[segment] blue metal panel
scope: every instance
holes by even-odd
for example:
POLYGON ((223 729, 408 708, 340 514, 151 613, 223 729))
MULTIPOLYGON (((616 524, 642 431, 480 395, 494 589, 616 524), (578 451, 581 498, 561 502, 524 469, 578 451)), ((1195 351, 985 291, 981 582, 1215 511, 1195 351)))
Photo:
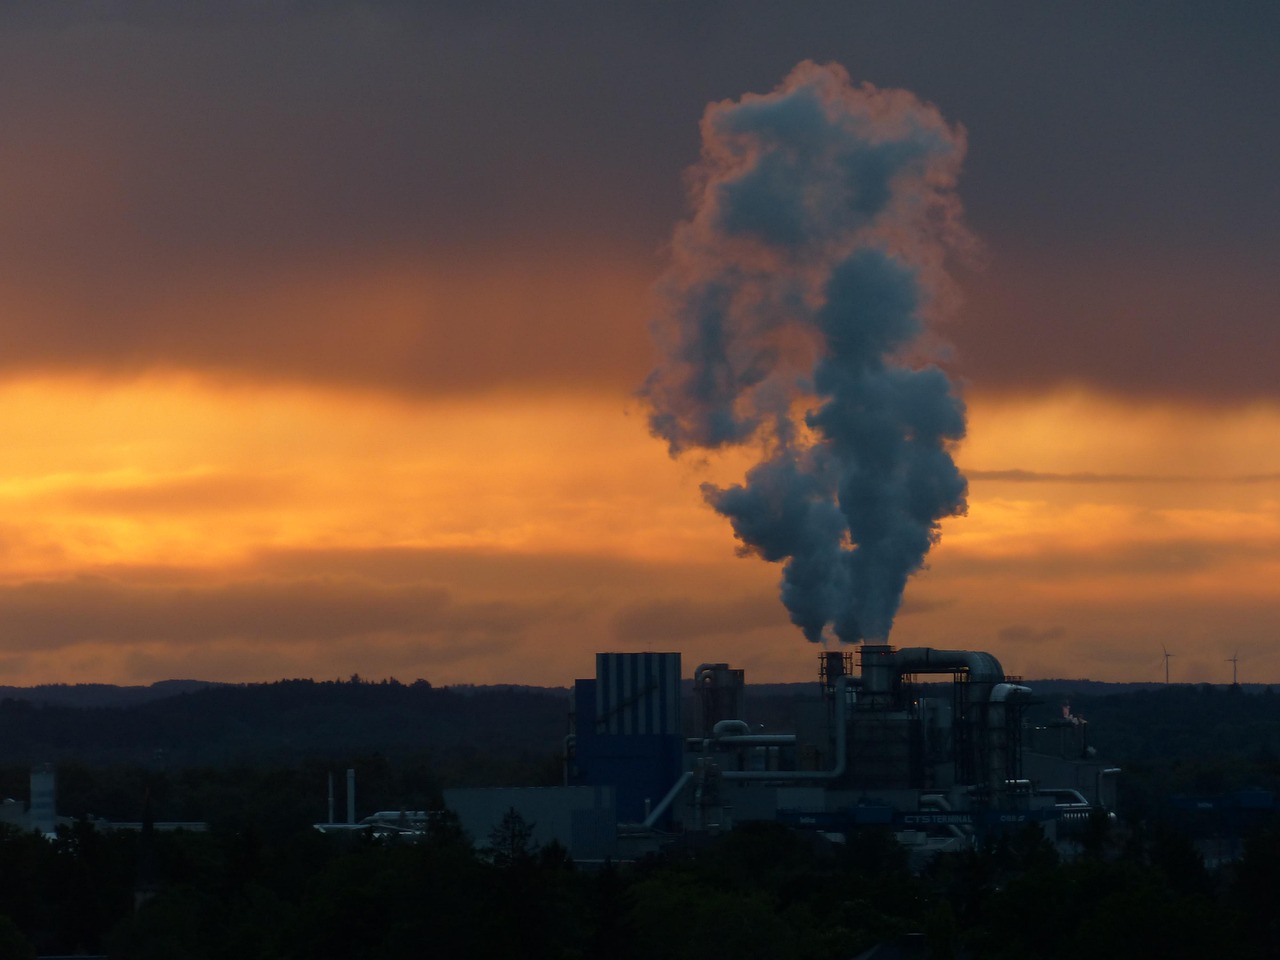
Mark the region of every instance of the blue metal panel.
POLYGON ((597 733, 641 735, 681 733, 680 687, 680 653, 600 653, 596 654, 595 729, 597 733))
POLYGON ((578 680, 575 686, 576 736, 574 755, 574 782, 586 785, 615 787, 618 815, 622 820, 639 821, 646 817, 645 800, 655 805, 663 799, 682 773, 683 752, 679 653, 597 653, 595 680, 578 680))
POLYGON ((597 711, 597 680, 580 679, 575 682, 574 704, 575 708, 575 724, 576 732, 579 737, 592 735, 595 731, 597 711))
POLYGON ((656 806, 680 777, 682 762, 682 740, 675 736, 635 734, 600 734, 577 740, 576 761, 579 782, 586 785, 613 786, 616 792, 618 816, 621 820, 642 821, 646 815, 645 800, 656 806))

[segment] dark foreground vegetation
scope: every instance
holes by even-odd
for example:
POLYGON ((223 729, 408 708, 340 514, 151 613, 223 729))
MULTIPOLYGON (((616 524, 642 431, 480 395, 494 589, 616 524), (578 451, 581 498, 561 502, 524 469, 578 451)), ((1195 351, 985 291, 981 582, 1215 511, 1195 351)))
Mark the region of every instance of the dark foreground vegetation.
POLYGON ((839 846, 769 824, 742 827, 695 852, 678 849, 650 861, 585 870, 572 866, 561 849, 528 847, 519 821, 499 826, 478 854, 446 816, 436 821, 432 835, 415 843, 329 836, 305 830, 275 836, 252 829, 183 834, 101 833, 85 822, 62 830, 56 842, 9 829, 0 832, 0 958, 84 951, 140 960, 248 958, 382 960, 425 956, 716 960, 851 958, 879 943, 915 933, 927 956, 996 958, 1275 957, 1280 947, 1274 899, 1280 880, 1280 832, 1274 824, 1251 839, 1240 862, 1211 874, 1181 834, 1167 832, 1107 838, 1101 829, 1079 857, 1064 863, 1036 830, 995 839, 976 852, 942 855, 917 875, 908 870, 905 854, 888 833, 866 832, 839 846))
MULTIPOLYGON (((418 842, 321 835, 309 825, 325 818, 326 780, 337 772, 338 819, 344 819, 342 770, 356 768, 359 809, 439 809, 444 786, 557 783, 567 698, 563 690, 437 690, 428 685, 352 681, 206 689, 122 706, 83 708, 10 699, 0 703, 0 795, 25 798, 29 763, 55 763, 61 813, 78 819, 52 840, 0 826, 0 958, 84 952, 123 958, 395 958, 427 955, 582 958, 850 958, 880 942, 915 934, 927 957, 1280 957, 1280 821, 1272 809, 1252 809, 1246 818, 1189 814, 1178 796, 1211 797, 1247 787, 1280 793, 1280 698, 1268 692, 1189 686, 1113 694, 1053 694, 1030 720, 1060 716, 1062 699, 1090 723, 1090 744, 1122 768, 1119 820, 1098 819, 1081 831, 1072 858, 1064 860, 1036 831, 992 837, 977 851, 946 855, 912 872, 902 849, 885 833, 863 832, 844 845, 770 825, 747 826, 703 846, 674 845, 661 858, 591 870, 573 867, 559 848, 532 849, 518 820, 496 826, 493 836, 466 839, 448 814, 436 813, 429 836, 418 842), (205 821, 208 833, 109 829, 91 816, 120 821, 205 821), (1208 868, 1200 852, 1225 835, 1229 854, 1208 868)), ((788 694, 780 698, 766 706, 781 715, 788 694)))

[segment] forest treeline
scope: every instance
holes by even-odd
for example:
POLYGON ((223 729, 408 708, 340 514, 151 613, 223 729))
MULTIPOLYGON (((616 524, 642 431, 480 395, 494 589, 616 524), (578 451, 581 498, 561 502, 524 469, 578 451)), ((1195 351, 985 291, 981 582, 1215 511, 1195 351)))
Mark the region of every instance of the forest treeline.
POLYGON ((10 697, 0 700, 0 764, 79 763, 97 766, 130 763, 165 769, 202 766, 289 765, 312 759, 375 753, 395 759, 415 758, 431 764, 447 781, 475 785, 546 778, 539 769, 561 744, 567 729, 569 698, 567 690, 516 687, 440 688, 421 680, 406 685, 393 680, 371 682, 355 677, 341 681, 287 680, 263 684, 210 686, 126 705, 79 707, 63 702, 10 697))
MULTIPOLYGON (((27 763, 98 758, 107 762, 161 759, 177 763, 287 762, 330 752, 374 750, 394 756, 452 745, 493 744, 516 750, 558 745, 566 731, 571 699, 568 689, 517 686, 437 687, 426 681, 364 680, 357 676, 342 681, 290 680, 256 684, 207 684, 177 680, 144 688, 117 688, 100 685, 0 688, 0 762, 27 763)), ((1090 741, 1102 755, 1127 760, 1188 760, 1223 754, 1255 757, 1280 756, 1280 697, 1268 686, 1167 685, 1138 687, 1057 681, 1047 690, 1033 689, 1039 701, 1026 715, 1032 724, 1060 717, 1064 705, 1089 722, 1090 741)), ((747 718, 774 733, 790 726, 796 699, 817 690, 817 684, 770 684, 747 688, 747 718)), ((947 685, 929 685, 933 696, 948 696, 947 685)), ((686 727, 697 712, 686 697, 686 727)))
MULTIPOLYGON (((396 776, 440 786, 547 785, 561 782, 563 738, 568 730, 569 692, 563 689, 512 687, 439 688, 426 682, 368 681, 355 677, 340 681, 288 680, 265 684, 204 686, 123 705, 82 707, 10 697, 0 700, 0 796, 26 798, 26 769, 48 763, 58 767, 62 812, 137 819, 138 793, 130 813, 116 789, 81 789, 89 770, 99 771, 98 781, 150 777, 177 797, 180 783, 198 776, 214 780, 229 771, 270 769, 281 778, 299 777, 317 797, 329 771, 357 767, 362 810, 425 806, 424 788, 405 788, 402 797, 390 793, 396 776)), ((1173 794, 1216 794, 1248 787, 1280 791, 1280 698, 1268 686, 1250 692, 1238 687, 1172 685, 1114 693, 1059 690, 1041 696, 1025 717, 1030 726, 1056 722, 1065 707, 1087 722, 1087 741, 1098 757, 1121 766, 1120 803, 1143 815, 1173 794)), ((817 685, 747 690, 747 719, 771 732, 791 729, 796 697, 817 685)), ((170 819, 206 819, 195 800, 183 801, 170 819)), ((691 723, 696 713, 690 700, 685 715, 691 723)))

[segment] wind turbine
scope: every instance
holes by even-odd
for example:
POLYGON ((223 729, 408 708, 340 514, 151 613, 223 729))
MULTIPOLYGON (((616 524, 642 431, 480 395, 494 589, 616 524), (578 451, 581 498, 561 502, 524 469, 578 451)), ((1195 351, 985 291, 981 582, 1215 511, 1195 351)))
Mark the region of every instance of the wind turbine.
POLYGON ((1169 652, 1162 643, 1162 648, 1164 661, 1165 675, 1165 682, 1167 686, 1169 683, 1169 660, 1174 655, 1169 652))
POLYGON ((1225 662, 1231 662, 1233 665, 1233 687, 1238 686, 1237 668, 1238 660, 1238 649, 1231 658, 1227 658, 1225 662))

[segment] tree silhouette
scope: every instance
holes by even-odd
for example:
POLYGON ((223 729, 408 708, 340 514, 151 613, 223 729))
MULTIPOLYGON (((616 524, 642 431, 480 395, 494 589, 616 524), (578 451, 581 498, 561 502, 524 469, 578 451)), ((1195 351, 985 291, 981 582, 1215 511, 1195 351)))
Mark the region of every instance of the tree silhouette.
POLYGON ((539 846, 532 841, 535 824, 529 822, 512 806, 503 816, 500 822, 490 831, 487 852, 496 866, 503 867, 526 862, 536 855, 539 846))

